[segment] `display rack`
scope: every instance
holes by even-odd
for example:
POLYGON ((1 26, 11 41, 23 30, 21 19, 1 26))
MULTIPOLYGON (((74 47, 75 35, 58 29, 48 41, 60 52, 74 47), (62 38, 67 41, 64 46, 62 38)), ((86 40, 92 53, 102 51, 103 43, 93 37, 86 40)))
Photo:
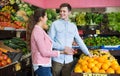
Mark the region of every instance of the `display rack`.
POLYGON ((0 40, 5 39, 9 39, 15 37, 19 37, 23 38, 24 37, 25 39, 26 35, 26 31, 25 30, 19 31, 21 30, 0 30, 0 40))
MULTIPOLYGON (((10 64, 3 67, 0 67, 0 76, 32 76, 32 69, 31 64, 32 66, 31 61, 31 54, 29 53, 27 54, 22 56, 22 58, 18 61, 13 62, 10 64)), ((25 38, 26 36, 26 30, 0 30, 0 40, 9 39, 14 38, 12 37, 16 37, 25 38)))
POLYGON ((17 61, 16 61, 4 67, 0 68, 0 76, 29 76, 33 75, 30 73, 32 73, 31 66, 31 55, 27 55, 23 58, 21 59, 23 60, 17 61), (28 74, 28 72, 29 72, 29 73, 28 74), (30 75, 30 74, 31 74, 32 75, 30 75))

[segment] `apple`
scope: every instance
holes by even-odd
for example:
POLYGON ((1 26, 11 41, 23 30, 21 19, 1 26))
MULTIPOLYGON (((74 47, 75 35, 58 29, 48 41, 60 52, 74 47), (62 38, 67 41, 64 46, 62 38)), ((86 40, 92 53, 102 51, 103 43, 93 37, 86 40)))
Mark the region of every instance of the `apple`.
POLYGON ((3 59, 3 55, 0 55, 0 61, 4 60, 3 59))
POLYGON ((6 60, 7 60, 8 56, 5 54, 3 54, 3 59, 6 60))
POLYGON ((2 60, 1 63, 2 67, 7 65, 7 64, 6 60, 2 60))

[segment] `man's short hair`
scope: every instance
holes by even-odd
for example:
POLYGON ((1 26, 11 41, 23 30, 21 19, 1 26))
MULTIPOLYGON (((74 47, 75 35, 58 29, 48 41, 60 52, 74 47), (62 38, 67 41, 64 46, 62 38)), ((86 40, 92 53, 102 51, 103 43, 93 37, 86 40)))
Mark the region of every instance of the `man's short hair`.
POLYGON ((67 7, 70 12, 72 8, 70 4, 66 3, 62 3, 60 6, 60 10, 62 7, 67 7))

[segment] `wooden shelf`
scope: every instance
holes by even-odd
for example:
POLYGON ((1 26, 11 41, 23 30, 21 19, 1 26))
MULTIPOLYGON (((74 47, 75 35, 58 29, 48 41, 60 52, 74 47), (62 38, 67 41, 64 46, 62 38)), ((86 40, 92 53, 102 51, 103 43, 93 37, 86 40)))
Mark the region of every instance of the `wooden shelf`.
MULTIPOLYGON (((16 35, 17 31, 13 30, 0 30, 0 38, 1 40, 5 39, 9 39, 15 37, 16 37, 16 35)), ((20 37, 23 37, 21 38, 26 37, 26 31, 21 31, 20 37)))
MULTIPOLYGON (((103 35, 103 36, 105 35, 108 36, 106 35, 111 36, 120 36, 120 33, 118 32, 106 31, 100 31, 100 34, 97 35, 103 35)), ((78 31, 82 30, 83 32, 82 36, 83 35, 88 35, 93 34, 91 35, 96 34, 97 34, 96 31, 97 30, 83 30, 82 29, 78 30, 78 31)), ((79 34, 81 35, 80 32, 79 34)))
POLYGON ((6 30, 0 30, 0 39, 6 39, 14 37, 16 37, 16 31, 6 30))

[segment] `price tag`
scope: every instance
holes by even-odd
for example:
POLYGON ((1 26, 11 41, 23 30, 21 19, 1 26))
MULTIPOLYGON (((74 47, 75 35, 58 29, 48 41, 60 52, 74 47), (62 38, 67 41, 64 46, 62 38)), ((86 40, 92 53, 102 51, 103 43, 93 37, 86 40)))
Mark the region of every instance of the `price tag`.
POLYGON ((96 30, 96 34, 100 34, 100 30, 96 30))
POLYGON ((83 73, 83 76, 107 76, 107 74, 97 74, 87 73, 83 73))
POLYGON ((84 73, 83 76, 92 76, 92 74, 91 73, 87 74, 89 73, 84 73))
POLYGON ((18 63, 15 65, 15 70, 17 71, 21 70, 21 65, 22 64, 18 63))
POLYGON ((82 35, 83 35, 83 30, 78 30, 79 34, 82 35))

